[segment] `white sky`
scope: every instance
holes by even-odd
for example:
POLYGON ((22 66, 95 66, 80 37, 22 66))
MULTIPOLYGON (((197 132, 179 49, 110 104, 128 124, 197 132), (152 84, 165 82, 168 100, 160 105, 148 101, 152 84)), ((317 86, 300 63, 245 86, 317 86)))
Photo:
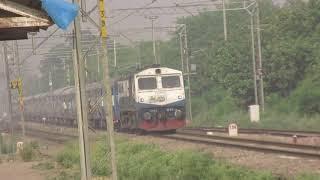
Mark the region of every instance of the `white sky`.
MULTIPOLYGON (((118 13, 114 14, 113 11, 114 9, 133 8, 137 8, 142 7, 152 2, 152 0, 106 0, 107 14, 110 18, 109 17, 107 21, 110 34, 114 34, 118 32, 121 32, 131 39, 135 41, 143 39, 151 39, 151 29, 142 29, 145 27, 151 27, 151 21, 143 16, 148 15, 152 15, 147 12, 140 12, 133 15, 127 18, 119 23, 115 24, 114 23, 127 16, 129 12, 122 13, 118 13), (140 32, 135 31, 132 29, 140 29, 140 32)), ((41 54, 47 52, 51 48, 61 43, 65 43, 65 38, 56 37, 59 35, 71 32, 72 27, 71 25, 68 31, 59 30, 54 37, 48 40, 37 52, 41 54)), ((161 15, 155 22, 155 27, 174 26, 177 19, 179 17, 191 15, 187 13, 183 15, 161 15)), ((40 60, 44 57, 40 55, 30 57, 25 65, 24 63, 24 68, 26 73, 37 73, 40 60)), ((172 6, 176 3, 180 4, 183 3, 185 4, 193 2, 200 3, 206 0, 157 0, 157 1, 149 7, 158 6, 172 6)), ((31 53, 32 42, 30 38, 29 40, 23 40, 19 41, 20 59, 24 59, 28 55, 31 53)), ((35 43, 38 43, 44 39, 42 38, 49 35, 56 27, 55 24, 46 31, 42 31, 36 35, 35 43)), ((82 27, 85 29, 92 29, 92 34, 97 34, 98 32, 94 26, 89 23, 82 23, 82 27)), ((166 32, 160 32, 156 31, 155 35, 156 39, 164 39, 168 36, 166 32)), ((87 10, 91 9, 96 5, 97 0, 87 0, 87 10)), ((123 37, 117 37, 117 41, 127 44, 131 44, 128 40, 123 37)), ((91 17, 98 23, 98 12, 97 10, 92 13, 91 17)), ((282 2, 284 0, 274 0, 278 2, 282 2)), ((0 60, 0 66, 3 67, 2 62, 0 60)), ((3 70, 0 68, 0 72, 3 70)))

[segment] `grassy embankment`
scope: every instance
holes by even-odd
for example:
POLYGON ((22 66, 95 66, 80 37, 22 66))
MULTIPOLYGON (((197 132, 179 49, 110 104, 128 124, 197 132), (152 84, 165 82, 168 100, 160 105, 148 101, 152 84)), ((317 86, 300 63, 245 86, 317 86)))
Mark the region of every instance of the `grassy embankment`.
MULTIPOLYGON (((191 151, 166 152, 155 145, 148 144, 132 143, 125 139, 117 139, 117 148, 118 170, 119 179, 128 180, 184 180, 215 180, 232 180, 230 179, 245 180, 261 180, 276 179, 270 173, 261 171, 262 172, 256 172, 240 167, 231 165, 225 162, 214 160, 210 155, 191 151)), ((78 148, 74 143, 70 143, 63 151, 58 154, 56 160, 60 167, 57 176, 51 179, 59 180, 80 179, 79 154, 78 148)), ((109 150, 104 140, 96 141, 92 146, 91 156, 92 164, 92 172, 95 177, 109 177, 111 173, 109 163, 108 164, 109 150)), ((304 175, 299 179, 309 179, 311 180, 319 178, 316 176, 304 175)), ((43 166, 52 168, 52 165, 48 166, 45 162, 43 166)))

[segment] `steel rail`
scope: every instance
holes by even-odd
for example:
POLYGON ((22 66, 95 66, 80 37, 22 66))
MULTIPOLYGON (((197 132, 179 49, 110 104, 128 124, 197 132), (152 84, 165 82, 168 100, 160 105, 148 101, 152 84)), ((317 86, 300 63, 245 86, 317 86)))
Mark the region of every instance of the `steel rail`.
POLYGON ((34 137, 50 141, 60 143, 58 144, 62 144, 73 139, 75 139, 78 137, 74 135, 72 135, 64 134, 52 132, 40 130, 32 129, 27 129, 26 134, 27 136, 34 137))
POLYGON ((261 152, 267 152, 271 153, 288 155, 298 157, 316 158, 319 159, 320 157, 320 146, 300 145, 285 143, 267 141, 263 141, 248 139, 244 139, 228 137, 218 136, 212 136, 194 133, 195 132, 184 132, 178 131, 177 134, 165 135, 155 135, 153 136, 168 139, 172 139, 176 140, 202 144, 212 145, 216 145, 226 147, 238 148, 243 149, 251 150, 261 152))
MULTIPOLYGON (((298 144, 265 140, 261 140, 251 139, 239 137, 232 137, 220 135, 208 135, 201 129, 197 128, 198 130, 183 129, 177 130, 177 134, 148 134, 155 137, 168 139, 172 139, 182 141, 201 144, 213 145, 236 148, 251 150, 261 152, 267 152, 276 154, 280 154, 289 155, 297 157, 303 157, 320 159, 320 146, 298 144)), ((70 134, 62 133, 36 129, 33 128, 27 131, 30 135, 39 137, 39 133, 42 138, 54 141, 59 141, 63 142, 77 137, 76 135, 70 134), (56 137, 62 137, 56 140, 56 137)))
POLYGON ((236 142, 241 142, 248 143, 265 145, 270 146, 275 146, 287 148, 295 148, 299 149, 310 150, 319 151, 320 154, 320 146, 310 145, 298 144, 282 142, 277 141, 263 140, 253 139, 249 138, 235 137, 226 136, 218 135, 210 135, 202 134, 201 132, 186 130, 181 130, 177 132, 177 134, 186 135, 191 135, 197 137, 202 137, 206 138, 222 140, 226 140, 236 142))
MULTIPOLYGON (((295 135, 299 137, 320 137, 320 132, 314 131, 302 131, 296 130, 298 131, 290 130, 284 130, 270 129, 246 128, 239 128, 238 132, 241 134, 266 134, 270 135, 279 136, 291 137, 295 135)), ((214 132, 218 132, 227 133, 229 129, 225 128, 215 127, 198 127, 194 128, 192 127, 183 128, 186 130, 196 130, 206 132, 210 131, 214 132)))

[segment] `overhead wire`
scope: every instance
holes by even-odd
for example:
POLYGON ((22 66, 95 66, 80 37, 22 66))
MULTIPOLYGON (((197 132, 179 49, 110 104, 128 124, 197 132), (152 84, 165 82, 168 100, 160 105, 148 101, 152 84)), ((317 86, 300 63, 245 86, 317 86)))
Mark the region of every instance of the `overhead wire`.
MULTIPOLYGON (((128 14, 124 17, 112 23, 111 22, 111 26, 119 23, 123 21, 133 15, 139 12, 141 10, 136 10, 138 11, 134 11, 128 14)), ((150 3, 148 3, 141 8, 147 8, 148 7, 158 1, 156 0, 152 0, 152 2, 150 3)))

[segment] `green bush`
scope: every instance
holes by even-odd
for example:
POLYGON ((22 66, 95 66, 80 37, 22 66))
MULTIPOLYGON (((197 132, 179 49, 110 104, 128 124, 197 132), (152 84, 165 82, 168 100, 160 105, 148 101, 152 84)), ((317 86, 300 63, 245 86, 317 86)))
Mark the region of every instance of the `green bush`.
POLYGON ((1 134, 0 135, 0 150, 2 154, 7 154, 16 152, 16 143, 17 141, 15 137, 13 138, 9 136, 4 137, 3 138, 1 134))
POLYGON ((200 96, 193 97, 192 101, 193 109, 193 119, 192 126, 221 126, 226 124, 229 122, 233 122, 238 120, 229 115, 235 112, 239 113, 238 112, 240 108, 237 105, 237 101, 233 98, 225 91, 219 88, 208 89, 210 90, 200 96), (227 121, 224 119, 228 119, 227 121))
POLYGON ((33 166, 32 168, 34 169, 43 170, 49 170, 54 169, 54 165, 50 162, 42 162, 38 164, 33 166))
POLYGON ((50 180, 79 180, 81 179, 81 175, 79 171, 77 172, 62 171, 55 177, 47 178, 50 180))
POLYGON ((111 170, 110 163, 107 163, 110 157, 110 151, 108 146, 107 145, 106 141, 101 140, 98 144, 97 142, 93 147, 91 153, 92 151, 91 161, 92 159, 92 173, 97 176, 106 176, 111 174, 111 170))
POLYGON ((120 179, 125 179, 138 180, 142 179, 165 180, 169 179, 180 180, 202 180, 209 179, 207 180, 222 179, 273 179, 272 175, 265 173, 258 173, 227 165, 224 163, 214 161, 211 156, 189 151, 181 151, 174 153, 170 153, 162 151, 154 145, 144 144, 134 144, 126 142, 119 144, 118 148, 119 150, 118 156, 119 162, 119 170, 120 179))
POLYGON ((298 180, 319 180, 320 178, 320 174, 303 174, 299 176, 295 179, 298 180))
POLYGON ((20 150, 20 153, 19 151, 21 157, 23 161, 27 162, 31 161, 35 159, 37 155, 37 153, 39 146, 37 142, 31 142, 29 143, 25 143, 22 150, 20 150))
POLYGON ((320 84, 318 79, 309 78, 309 79, 304 80, 298 88, 294 91, 290 97, 292 102, 297 105, 297 110, 302 114, 306 114, 310 115, 315 114, 319 114, 320 112, 320 103, 319 105, 320 97, 320 84))
POLYGON ((266 97, 265 112, 261 112, 261 121, 258 123, 252 123, 250 122, 248 109, 245 109, 239 105, 237 105, 238 100, 231 97, 228 93, 217 90, 216 94, 213 93, 216 91, 210 89, 205 93, 200 96, 193 97, 193 121, 191 126, 206 126, 210 127, 215 126, 221 126, 225 127, 230 123, 236 122, 242 128, 263 128, 278 129, 301 130, 312 130, 319 131, 320 127, 320 114, 317 112, 320 107, 319 103, 320 91, 320 85, 308 81, 304 81, 301 86, 294 91, 288 98, 281 98, 281 96, 277 94, 272 94, 266 97))
MULTIPOLYGON (((137 144, 122 140, 117 142, 117 158, 119 179, 128 180, 140 180, 144 179, 161 180, 200 180, 241 179, 245 180, 249 179, 265 179, 263 180, 273 179, 273 176, 267 173, 250 171, 245 169, 228 165, 228 164, 212 160, 212 156, 190 151, 166 152, 151 144, 137 144)), ((94 176, 111 176, 109 153, 109 149, 105 140, 94 144, 92 151, 92 171, 94 176)), ((79 161, 75 156, 79 157, 79 152, 76 151, 76 146, 72 146, 68 145, 58 158, 58 162, 66 167, 74 167, 78 168, 79 161), (71 155, 70 152, 74 152, 71 155)), ((63 171, 56 179, 73 179, 77 177, 74 174, 63 171)))
MULTIPOLYGON (((224 162, 213 160, 211 155, 190 151, 165 152, 153 144, 140 144, 128 142, 129 141, 121 139, 117 141, 117 155, 118 175, 120 180, 140 180, 144 179, 157 180, 229 180, 233 179, 242 180, 270 180, 277 179, 270 174, 271 173, 253 171, 239 167, 230 165, 224 162)), ((92 172, 94 176, 107 177, 111 175, 110 158, 110 150, 105 140, 100 140, 92 146, 92 172)), ((75 179, 80 179, 79 158, 79 152, 76 145, 68 145, 58 158, 58 162, 62 163, 65 168, 75 167, 75 169, 67 171, 67 170, 62 171, 54 180, 75 179)), ((298 180, 302 179, 311 180, 319 179, 319 174, 304 174, 297 177, 298 180)))
POLYGON ((76 144, 68 144, 64 150, 65 151, 60 152, 57 156, 57 162, 65 168, 72 168, 74 164, 75 165, 78 165, 80 162, 79 148, 78 147, 76 144))

